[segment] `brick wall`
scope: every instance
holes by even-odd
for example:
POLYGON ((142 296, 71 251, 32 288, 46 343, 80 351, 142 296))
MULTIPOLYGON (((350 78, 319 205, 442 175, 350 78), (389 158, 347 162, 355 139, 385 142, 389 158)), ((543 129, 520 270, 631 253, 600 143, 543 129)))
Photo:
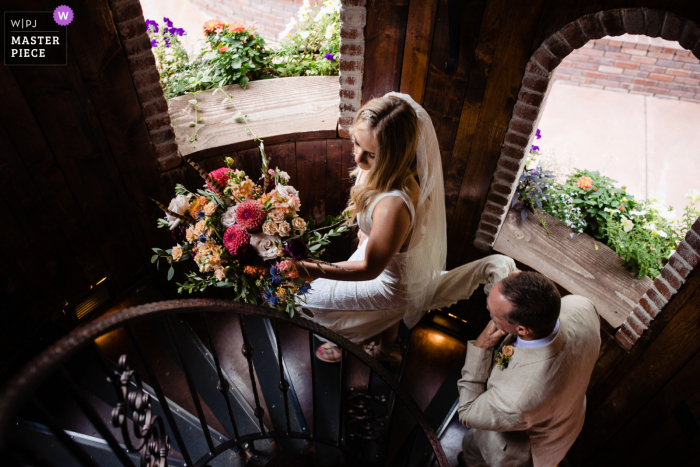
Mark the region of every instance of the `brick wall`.
POLYGON ((626 34, 618 37, 606 37, 590 41, 581 48, 575 50, 563 60, 556 70, 555 79, 567 84, 588 87, 690 101, 700 103, 700 61, 676 42, 646 36, 626 34))
MULTIPOLYGON (((257 20, 259 28, 258 33, 267 40, 277 42, 279 33, 284 29, 286 25, 302 4, 304 0, 188 0, 205 13, 226 23, 238 22, 248 25, 257 20)), ((309 0, 312 8, 323 0, 309 0)))

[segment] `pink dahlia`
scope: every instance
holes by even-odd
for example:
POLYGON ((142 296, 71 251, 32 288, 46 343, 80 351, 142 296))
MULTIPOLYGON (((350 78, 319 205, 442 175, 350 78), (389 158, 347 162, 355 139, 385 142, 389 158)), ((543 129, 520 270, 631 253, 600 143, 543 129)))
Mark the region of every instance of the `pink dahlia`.
POLYGON ((237 254, 239 249, 244 245, 248 245, 250 241, 250 236, 245 229, 237 225, 233 225, 224 232, 223 243, 227 251, 233 255, 237 254))
MULTIPOLYGON (((211 178, 224 187, 225 187, 227 183, 230 178, 228 174, 229 169, 225 167, 212 171, 208 174, 211 178)), ((208 185, 210 190, 215 191, 211 185, 208 185)))
POLYGON ((259 229, 266 219, 266 215, 260 202, 255 200, 247 200, 238 204, 236 211, 236 220, 237 224, 248 229, 250 231, 255 231, 259 229))

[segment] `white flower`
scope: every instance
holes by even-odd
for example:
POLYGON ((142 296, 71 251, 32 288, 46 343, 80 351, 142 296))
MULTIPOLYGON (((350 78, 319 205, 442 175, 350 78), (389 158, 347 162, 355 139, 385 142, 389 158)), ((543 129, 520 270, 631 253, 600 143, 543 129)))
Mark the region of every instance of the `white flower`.
POLYGON ((290 177, 288 173, 284 171, 278 171, 278 174, 280 178, 288 182, 290 179, 290 177))
POLYGON ((676 251, 675 248, 674 250, 671 250, 668 256, 669 260, 670 258, 676 251))
POLYGON ((325 36, 325 38, 329 40, 331 39, 333 34, 337 32, 334 26, 335 26, 335 24, 331 24, 326 27, 325 36))
MULTIPOLYGON (((642 216, 646 215, 648 211, 643 209, 644 210, 638 211, 634 209, 630 211, 630 213, 631 215, 642 216)), ((607 209, 606 210, 607 212, 607 209)))
POLYGON ((653 237, 658 236, 662 236, 660 237, 666 238, 667 236, 666 232, 662 230, 658 230, 655 223, 649 223, 642 227, 645 228, 643 229, 652 230, 652 235, 653 237))
POLYGON ((691 203, 691 205, 697 203, 700 199, 700 190, 696 189, 691 189, 686 193, 685 197, 689 199, 691 203))
POLYGON ((269 235, 265 233, 256 233, 251 235, 250 239, 250 243, 256 250, 263 260, 270 260, 277 257, 277 253, 278 245, 282 243, 282 241, 280 237, 276 235, 269 235))
MULTIPOLYGON (((167 209, 179 215, 183 215, 190 207, 189 199, 183 195, 179 195, 172 199, 167 209)), ((180 222, 180 219, 176 217, 166 213, 166 220, 168 221, 169 227, 172 231, 180 222)))
POLYGON ((623 227, 624 232, 628 232, 632 230, 634 226, 634 223, 628 218, 624 216, 620 216, 622 217, 621 224, 623 227))
POLYGON ((299 34, 299 36, 303 39, 307 39, 309 37, 310 33, 307 31, 301 31, 299 34))
POLYGON ((221 217, 221 222, 226 228, 230 227, 236 223, 236 212, 237 206, 230 206, 221 217))
POLYGON ((289 185, 281 185, 276 187, 276 191, 281 195, 284 197, 288 197, 299 198, 299 194, 298 192, 293 186, 289 185))

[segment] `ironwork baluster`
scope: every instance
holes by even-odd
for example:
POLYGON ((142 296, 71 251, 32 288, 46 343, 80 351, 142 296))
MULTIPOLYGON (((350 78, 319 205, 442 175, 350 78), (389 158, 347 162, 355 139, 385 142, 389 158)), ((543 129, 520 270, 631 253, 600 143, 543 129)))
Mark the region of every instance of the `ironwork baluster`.
POLYGON ((340 386, 339 391, 339 397, 338 420, 338 431, 337 440, 338 446, 340 446, 342 437, 343 429, 343 411, 344 379, 344 366, 345 352, 342 347, 338 347, 340 351, 341 355, 340 364, 340 372, 339 382, 340 386))
POLYGON ((127 324, 124 328, 129 338, 132 343, 148 377, 151 385, 155 392, 159 402, 173 434, 178 444, 179 451, 182 455, 187 467, 194 467, 185 444, 168 403, 156 376, 147 360, 134 332, 131 324, 127 324))
POLYGON ((39 400, 36 396, 32 396, 33 405, 38 409, 47 425, 57 438, 61 445, 72 454, 81 465, 91 467, 99 467, 97 463, 69 436, 65 432, 59 425, 53 416, 39 400))
POLYGON ((317 423, 316 402, 317 398, 316 383, 316 362, 314 344, 314 335, 312 331, 308 331, 309 338, 310 360, 312 383, 311 381, 312 391, 312 421, 313 425, 311 437, 313 439, 315 438, 317 429, 317 423))
POLYGON ((284 402, 287 431, 287 436, 291 431, 291 426, 289 413, 288 396, 288 392, 290 385, 284 377, 283 359, 282 352, 281 341, 279 337, 278 322, 275 318, 274 323, 274 330, 278 353, 278 360, 280 376, 280 381, 279 388, 282 392, 284 397, 284 402))
POLYGON ((261 435, 265 436, 265 430, 263 421, 264 409, 261 407, 253 368, 252 358, 254 350, 253 346, 249 343, 243 315, 240 313, 238 314, 241 331, 244 342, 242 349, 242 353, 247 360, 248 364, 249 373, 256 407, 254 412, 259 421, 261 435))
POLYGON ((82 391, 72 379, 64 367, 60 367, 60 371, 72 392, 74 397, 80 408, 85 415, 98 432, 107 443, 121 463, 126 467, 136 467, 118 443, 114 436, 96 411, 88 402, 82 391))
POLYGON ((205 312, 200 312, 210 349, 212 353, 218 376, 219 382, 217 385, 217 389, 223 396, 225 400, 229 417, 231 421, 234 433, 234 438, 236 441, 239 437, 239 434, 236 422, 232 410, 228 394, 229 388, 229 383, 224 377, 215 347, 211 335, 207 317, 205 312))
POLYGON ((190 370, 179 343, 176 337, 170 320, 172 316, 164 316, 163 319, 167 332, 172 343, 176 350, 177 357, 185 375, 186 380, 191 397, 195 406, 196 411, 201 424, 210 453, 213 453, 215 449, 211 436, 208 425, 203 412, 199 398, 190 370))

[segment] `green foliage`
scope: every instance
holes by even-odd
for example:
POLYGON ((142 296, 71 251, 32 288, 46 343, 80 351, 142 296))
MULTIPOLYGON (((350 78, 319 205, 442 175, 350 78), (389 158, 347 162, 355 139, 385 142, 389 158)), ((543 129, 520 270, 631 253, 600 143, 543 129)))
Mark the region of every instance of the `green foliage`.
POLYGON ((340 2, 336 0, 328 0, 321 6, 317 5, 312 11, 307 0, 298 11, 296 17, 292 17, 285 30, 280 33, 280 49, 274 53, 271 58, 274 64, 276 75, 281 77, 300 76, 337 75, 338 71, 340 21, 339 16, 340 2), (290 34, 293 29, 297 29, 294 35, 290 34))

